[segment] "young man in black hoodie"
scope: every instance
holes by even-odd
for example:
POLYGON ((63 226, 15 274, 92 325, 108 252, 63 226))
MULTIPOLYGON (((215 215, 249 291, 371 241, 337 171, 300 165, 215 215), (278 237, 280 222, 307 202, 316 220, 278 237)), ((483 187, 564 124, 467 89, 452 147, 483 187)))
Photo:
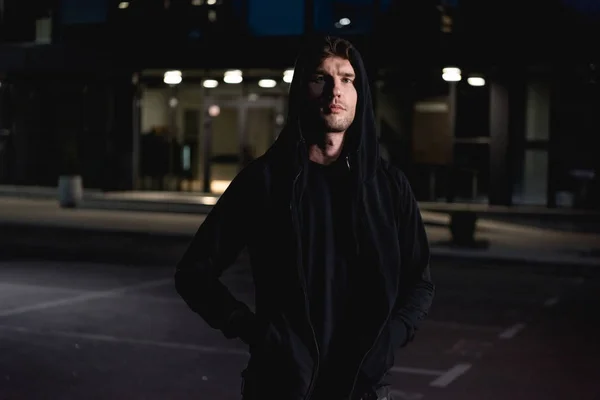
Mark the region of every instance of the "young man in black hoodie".
POLYGON ((243 375, 243 400, 322 400, 391 399, 389 384, 385 381, 398 350, 413 339, 420 322, 428 314, 434 291, 429 269, 429 246, 419 210, 406 177, 380 158, 371 96, 366 72, 360 54, 347 40, 325 37, 309 41, 298 57, 290 90, 287 122, 277 140, 268 151, 240 172, 206 218, 177 267, 175 275, 176 288, 188 305, 212 327, 221 330, 227 338, 239 338, 248 344, 251 356, 243 375), (255 286, 256 312, 236 299, 219 279, 224 269, 231 265, 243 247, 248 248, 255 286))

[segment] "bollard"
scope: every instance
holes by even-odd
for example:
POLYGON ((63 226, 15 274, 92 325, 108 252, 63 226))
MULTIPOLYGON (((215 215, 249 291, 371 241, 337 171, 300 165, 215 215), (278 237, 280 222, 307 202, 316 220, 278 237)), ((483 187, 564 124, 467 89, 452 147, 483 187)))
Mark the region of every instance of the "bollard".
POLYGON ((452 244, 459 246, 470 247, 475 247, 475 236, 477 217, 476 213, 471 211, 456 211, 451 213, 450 229, 452 236, 452 244))

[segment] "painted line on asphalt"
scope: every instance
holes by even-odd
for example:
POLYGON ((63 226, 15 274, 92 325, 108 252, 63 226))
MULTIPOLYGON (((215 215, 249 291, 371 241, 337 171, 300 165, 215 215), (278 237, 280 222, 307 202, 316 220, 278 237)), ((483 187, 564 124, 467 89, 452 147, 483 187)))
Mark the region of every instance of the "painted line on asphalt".
POLYGON ((500 339, 510 339, 516 336, 519 332, 525 328, 526 324, 522 323, 518 323, 507 329, 499 334, 498 337, 500 339))
POLYGON ((548 298, 544 303, 544 307, 552 307, 558 304, 560 300, 559 297, 551 297, 553 298, 548 298))
POLYGON ((391 372, 405 373, 421 375, 428 375, 437 376, 441 375, 445 373, 445 371, 418 368, 404 367, 396 366, 391 368, 391 372))
POLYGON ((467 363, 462 363, 456 365, 431 382, 429 385, 433 387, 444 388, 464 374, 473 366, 467 363))
POLYGON ((0 311, 0 317, 12 316, 34 311, 38 311, 61 306, 71 305, 92 300, 111 297, 122 294, 129 291, 152 288, 162 286, 173 282, 172 278, 155 280, 139 284, 120 287, 108 290, 88 293, 72 297, 34 304, 0 311))
MULTIPOLYGON (((117 337, 108 335, 83 333, 52 330, 45 330, 33 329, 22 327, 16 327, 0 325, 0 330, 16 332, 22 334, 26 334, 42 336, 50 336, 60 338, 96 341, 111 343, 158 347, 162 348, 180 350, 190 350, 208 354, 227 355, 239 355, 246 356, 250 354, 247 351, 240 349, 198 345, 173 342, 169 342, 117 337)), ((81 348, 76 343, 76 348, 81 348)))

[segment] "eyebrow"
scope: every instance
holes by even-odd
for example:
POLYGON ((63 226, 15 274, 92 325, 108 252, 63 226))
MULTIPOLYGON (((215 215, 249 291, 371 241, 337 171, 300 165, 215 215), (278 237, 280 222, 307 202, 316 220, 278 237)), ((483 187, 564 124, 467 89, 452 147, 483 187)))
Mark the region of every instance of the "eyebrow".
MULTIPOLYGON (((353 73, 347 72, 343 72, 338 75, 340 75, 347 78, 355 78, 355 74, 353 73)), ((316 75, 329 75, 329 73, 322 69, 317 69, 315 72, 316 75)))

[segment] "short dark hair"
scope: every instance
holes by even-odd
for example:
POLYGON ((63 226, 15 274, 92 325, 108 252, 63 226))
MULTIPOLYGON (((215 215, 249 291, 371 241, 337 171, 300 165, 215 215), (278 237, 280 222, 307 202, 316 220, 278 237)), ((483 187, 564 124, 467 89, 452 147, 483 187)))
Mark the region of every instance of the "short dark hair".
POLYGON ((321 61, 325 58, 334 56, 350 60, 350 52, 353 46, 350 42, 342 38, 330 36, 323 37, 322 57, 321 61))
POLYGON ((353 45, 347 40, 339 37, 331 36, 321 36, 310 41, 306 48, 306 58, 308 61, 309 67, 315 67, 325 59, 331 57, 339 57, 348 60, 350 60, 353 45))

